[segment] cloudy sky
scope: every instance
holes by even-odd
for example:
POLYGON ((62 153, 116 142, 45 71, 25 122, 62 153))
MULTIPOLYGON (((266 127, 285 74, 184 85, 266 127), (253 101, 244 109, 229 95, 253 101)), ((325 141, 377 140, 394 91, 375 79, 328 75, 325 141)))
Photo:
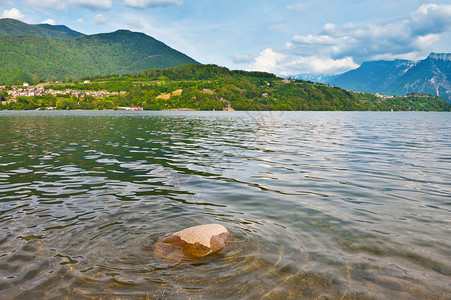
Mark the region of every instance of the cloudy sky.
POLYGON ((40 23, 61 24, 86 34, 109 32, 121 29, 143 32, 157 39, 203 63, 211 63, 235 69, 268 71, 281 75, 308 73, 313 74, 336 74, 358 67, 363 61, 383 59, 390 60, 398 58, 417 60, 423 59, 431 52, 451 52, 451 4, 449 0, 432 0, 432 2, 419 0, 336 0, 306 1, 268 0, 22 0, 16 1, 0 0, 0 17, 10 17, 34 24, 40 23))

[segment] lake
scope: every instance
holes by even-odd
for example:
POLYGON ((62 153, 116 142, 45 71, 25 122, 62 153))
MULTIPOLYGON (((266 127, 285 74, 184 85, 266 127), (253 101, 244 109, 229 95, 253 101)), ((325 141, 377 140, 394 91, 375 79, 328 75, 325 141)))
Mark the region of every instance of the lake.
POLYGON ((4 112, 0 113, 0 291, 2 299, 72 298, 145 299, 161 298, 280 299, 292 298, 387 299, 450 298, 451 289, 451 113, 379 112, 78 112, 4 112), (165 261, 153 256, 153 246, 158 239, 187 227, 216 222, 227 227, 233 236, 233 242, 220 252, 203 258, 165 261))

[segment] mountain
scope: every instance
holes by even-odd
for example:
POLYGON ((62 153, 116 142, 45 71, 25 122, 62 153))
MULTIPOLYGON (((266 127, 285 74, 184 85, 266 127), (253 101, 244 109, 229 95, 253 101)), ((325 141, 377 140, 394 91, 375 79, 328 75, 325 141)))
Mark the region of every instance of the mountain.
POLYGON ((36 35, 45 37, 56 38, 64 38, 79 37, 85 34, 72 30, 64 25, 58 25, 42 24, 32 25, 13 19, 5 18, 0 20, 0 36, 13 35, 36 35))
POLYGON ((338 76, 331 80, 330 83, 343 88, 351 90, 375 93, 379 92, 379 93, 395 82, 406 72, 415 65, 415 62, 407 60, 381 61, 375 61, 365 62, 357 69, 349 71, 338 76))
POLYGON ((424 93, 436 95, 451 103, 451 54, 443 54, 432 53, 425 59, 417 62, 406 60, 382 61, 375 61, 365 62, 358 68, 342 74, 331 80, 330 84, 346 89, 356 91, 394 95, 405 95, 413 92, 420 93, 424 93))
POLYGON ((83 35, 67 38, 55 38, 58 34, 73 35, 75 32, 64 26, 40 25, 30 25, 10 19, 2 19, 0 23, 0 31, 3 35, 0 39, 0 84, 11 84, 15 83, 79 79, 88 76, 131 73, 156 68, 164 68, 188 64, 199 64, 195 60, 155 39, 142 33, 120 30, 115 32, 90 35, 83 35), (55 34, 51 37, 45 35, 50 33, 55 34))
POLYGON ((412 92, 418 92, 436 95, 450 102, 451 102, 451 54, 443 54, 431 53, 425 60, 421 60, 413 67, 409 70, 395 82, 384 90, 388 93, 398 95, 411 93, 412 92))

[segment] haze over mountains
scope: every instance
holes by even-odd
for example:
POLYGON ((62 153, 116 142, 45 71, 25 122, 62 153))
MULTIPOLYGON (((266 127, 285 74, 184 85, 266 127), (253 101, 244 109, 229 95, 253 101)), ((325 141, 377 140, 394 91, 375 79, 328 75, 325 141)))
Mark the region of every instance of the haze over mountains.
POLYGON ((298 78, 326 83, 340 87, 348 90, 393 95, 405 95, 414 92, 424 93, 436 95, 451 103, 451 54, 443 53, 431 53, 426 59, 417 61, 404 60, 384 61, 373 61, 365 62, 358 68, 339 75, 327 77, 319 77, 304 75, 293 76, 298 78))
POLYGON ((0 83, 6 84, 55 80, 79 79, 85 76, 131 73, 156 68, 164 68, 188 64, 198 64, 195 60, 155 39, 142 33, 120 30, 110 33, 87 35, 74 31, 64 26, 57 26, 45 24, 31 25, 12 19, 0 19, 0 83))

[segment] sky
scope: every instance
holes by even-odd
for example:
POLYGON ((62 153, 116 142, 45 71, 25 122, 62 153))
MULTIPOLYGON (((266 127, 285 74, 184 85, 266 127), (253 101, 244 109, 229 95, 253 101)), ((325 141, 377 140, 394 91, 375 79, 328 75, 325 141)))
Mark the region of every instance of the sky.
POLYGON ((110 32, 120 29, 143 32, 186 54, 203 64, 214 64, 233 69, 264 71, 283 76, 302 74, 337 74, 357 68, 363 61, 403 59, 417 60, 426 58, 430 52, 451 53, 451 2, 447 0, 424 1, 420 0, 335 0, 309 1, 267 0, 20 0, 16 1, 0 0, 0 13, 3 18, 14 18, 30 24, 48 23, 55 25, 65 25, 74 30, 87 34, 110 32))

